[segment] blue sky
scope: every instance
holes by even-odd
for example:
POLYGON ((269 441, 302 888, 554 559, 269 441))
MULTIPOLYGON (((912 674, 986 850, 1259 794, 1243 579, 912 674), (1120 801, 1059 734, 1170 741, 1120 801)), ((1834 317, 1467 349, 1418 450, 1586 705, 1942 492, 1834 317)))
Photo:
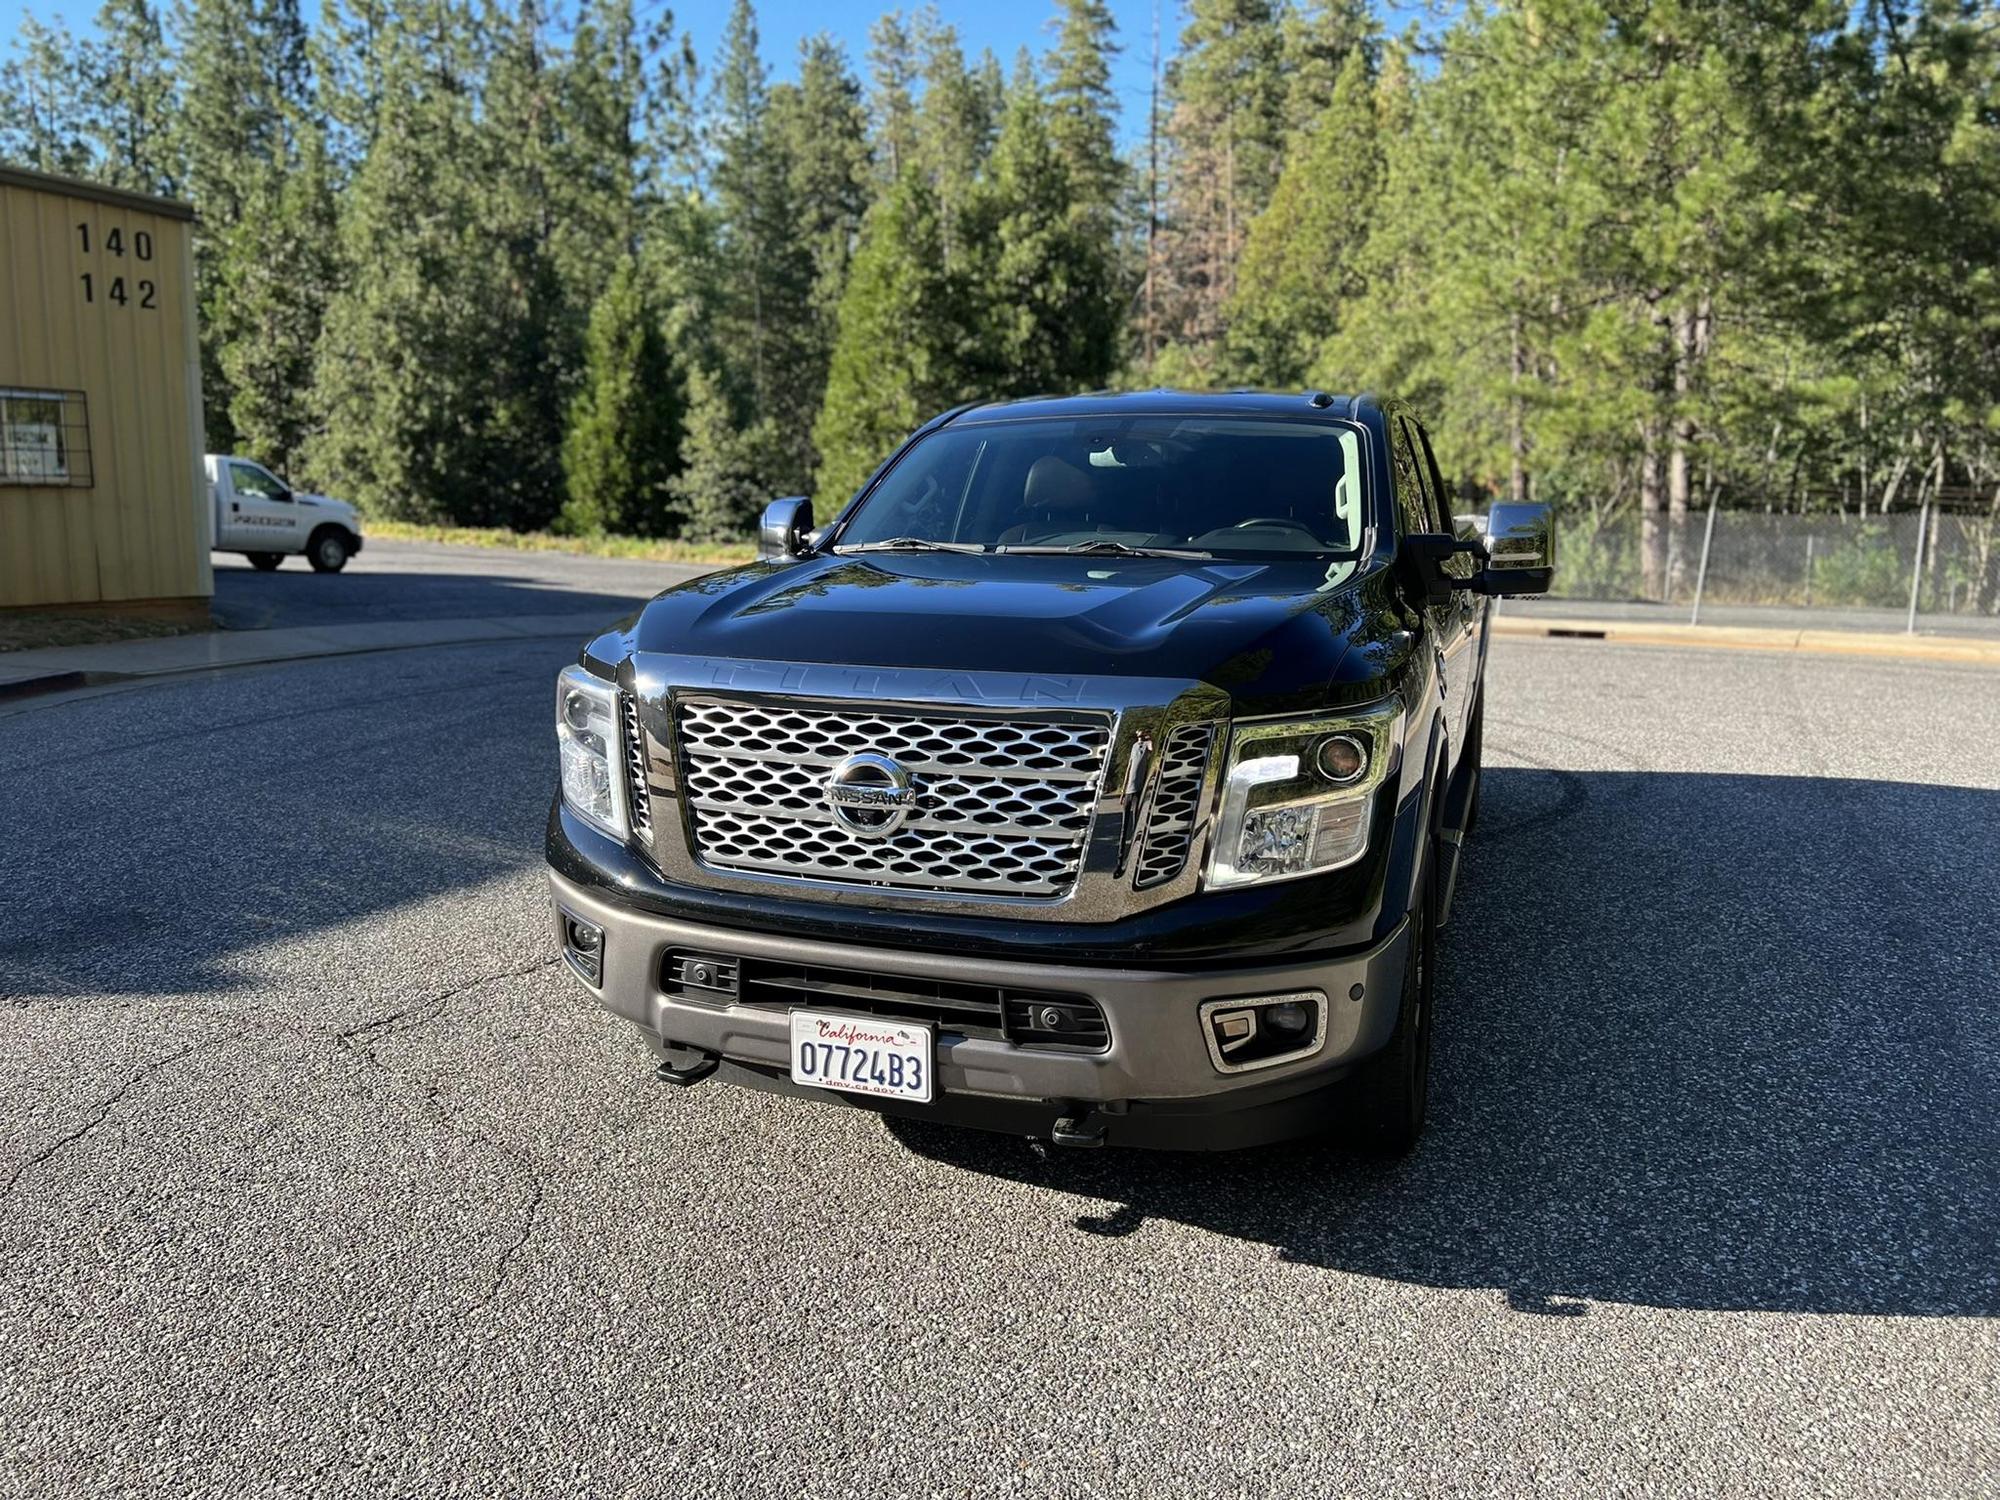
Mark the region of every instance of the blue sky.
MULTIPOLYGON (((881 13, 899 6, 879 0, 758 0, 757 11, 764 55, 776 78, 791 75, 799 39, 823 29, 843 42, 857 71, 864 70, 868 28, 881 13)), ((1008 69, 1018 49, 1025 45, 1038 53, 1050 46, 1055 8, 1048 0, 1008 0, 982 4, 975 0, 937 0, 941 16, 956 28, 969 59, 990 47, 1008 69)), ((1154 0, 1110 0, 1124 50, 1115 62, 1113 82, 1121 106, 1121 137, 1129 143, 1143 136, 1150 76, 1154 0)), ((46 21, 59 16, 75 31, 87 30, 101 0, 0 0, 0 35, 11 41, 24 12, 46 21)), ((670 6, 681 28, 692 36, 704 65, 718 50, 732 0, 684 0, 670 6)), ((1181 19, 1177 0, 1158 0, 1163 45, 1169 53, 1181 19)), ((1425 8, 1420 0, 1379 6, 1396 30, 1425 8)), ((641 15, 657 15, 656 0, 638 0, 641 15)), ((305 0, 309 15, 317 8, 313 0, 305 0)))

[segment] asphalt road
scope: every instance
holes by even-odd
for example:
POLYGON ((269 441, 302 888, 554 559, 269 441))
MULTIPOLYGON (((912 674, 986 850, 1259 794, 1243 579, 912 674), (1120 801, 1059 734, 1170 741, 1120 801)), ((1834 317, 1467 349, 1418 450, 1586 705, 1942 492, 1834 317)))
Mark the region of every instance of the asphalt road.
POLYGON ((567 649, 484 646, 241 671, 0 714, 0 1085, 0 1493, 31 1495, 1221 1496, 1992 1496, 2000 1478, 2000 978, 1993 854, 2000 812, 2000 691, 1965 668, 1504 640, 1492 661, 1487 799, 1447 938, 1433 1131, 1407 1164, 1374 1167, 1326 1147, 1217 1159, 1048 1152, 1009 1140, 887 1128, 869 1114, 704 1087, 681 1093, 654 1084, 639 1040, 599 1012, 554 961, 538 855, 550 779, 549 684, 567 649))

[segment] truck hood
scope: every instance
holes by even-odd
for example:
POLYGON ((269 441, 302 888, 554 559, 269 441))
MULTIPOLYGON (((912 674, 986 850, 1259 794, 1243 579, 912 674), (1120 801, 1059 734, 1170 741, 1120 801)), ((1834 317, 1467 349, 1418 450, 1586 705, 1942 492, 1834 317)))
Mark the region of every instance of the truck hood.
POLYGON ((294 492, 294 501, 317 511, 325 512, 328 519, 339 520, 358 533, 358 511, 352 504, 319 494, 294 492))
POLYGON ((815 557, 786 563, 758 563, 693 580, 655 597, 616 639, 599 642, 590 654, 614 659, 625 650, 785 662, 1061 675, 1116 675, 1203 680, 1264 711, 1321 706, 1330 682, 1377 678, 1411 639, 1386 592, 1383 571, 1321 562, 1213 562, 1121 557, 1040 557, 910 553, 815 557))

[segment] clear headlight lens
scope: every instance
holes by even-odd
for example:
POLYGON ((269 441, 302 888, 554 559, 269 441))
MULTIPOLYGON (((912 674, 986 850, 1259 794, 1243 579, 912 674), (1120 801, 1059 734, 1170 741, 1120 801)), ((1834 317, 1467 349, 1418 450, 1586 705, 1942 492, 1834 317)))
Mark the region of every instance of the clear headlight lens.
POLYGON ((563 799, 573 812, 617 839, 626 839, 629 829, 626 790, 621 768, 617 688, 574 666, 565 669, 558 677, 556 712, 563 799))
POLYGON ((1401 700, 1391 700, 1339 715, 1236 725, 1232 732, 1228 765, 1206 883, 1212 888, 1297 878, 1354 863, 1367 851, 1374 794, 1393 764, 1402 718, 1401 700))

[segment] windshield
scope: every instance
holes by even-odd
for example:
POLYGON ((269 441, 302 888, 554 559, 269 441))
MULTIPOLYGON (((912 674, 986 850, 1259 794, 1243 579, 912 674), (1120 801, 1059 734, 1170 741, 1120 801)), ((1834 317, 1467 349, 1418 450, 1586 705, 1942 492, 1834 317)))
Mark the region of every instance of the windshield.
POLYGON ((1354 428, 1330 424, 1229 417, 1133 416, 1119 418, 1027 419, 948 426, 918 441, 861 503, 839 535, 835 550, 946 547, 963 550, 1121 552, 1207 557, 1309 556, 1356 557, 1363 535, 1361 436, 1354 428))

